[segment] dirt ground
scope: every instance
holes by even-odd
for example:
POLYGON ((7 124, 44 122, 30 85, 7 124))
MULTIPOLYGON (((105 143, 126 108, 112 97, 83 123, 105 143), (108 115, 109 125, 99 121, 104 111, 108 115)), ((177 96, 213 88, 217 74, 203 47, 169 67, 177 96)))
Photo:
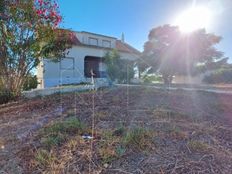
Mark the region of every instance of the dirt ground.
POLYGON ((161 90, 143 87, 119 87, 111 89, 104 89, 96 91, 77 93, 57 94, 50 96, 44 98, 40 97, 28 100, 25 99, 4 105, 0 105, 0 174, 11 173, 93 173, 113 174, 120 173, 151 174, 158 173, 162 174, 171 173, 232 173, 232 95, 225 95, 206 92, 194 92, 178 90, 174 91, 161 90), (78 118, 85 128, 82 132, 72 133, 60 144, 48 149, 44 149, 42 138, 41 131, 57 122, 61 122, 70 117, 78 118), (133 141, 128 141, 125 143, 123 136, 119 130, 127 132, 136 128, 141 128, 141 130, 148 130, 150 135, 144 133, 144 137, 134 137, 133 141), (46 160, 42 161, 38 156, 38 152, 46 152, 46 160), (93 139, 82 139, 83 135, 93 135, 93 139))

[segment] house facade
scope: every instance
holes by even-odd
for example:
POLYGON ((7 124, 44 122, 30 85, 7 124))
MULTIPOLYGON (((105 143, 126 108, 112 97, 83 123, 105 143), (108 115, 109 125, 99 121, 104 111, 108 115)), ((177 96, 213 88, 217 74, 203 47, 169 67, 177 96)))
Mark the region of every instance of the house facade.
POLYGON ((84 82, 91 82, 92 75, 97 83, 107 83, 108 81, 106 70, 106 66, 104 62, 103 58, 107 52, 113 49, 118 50, 121 58, 131 60, 133 61, 139 58, 140 52, 128 44, 124 42, 124 37, 120 40, 114 37, 82 31, 82 32, 74 32, 75 42, 72 47, 68 51, 68 55, 64 58, 63 58, 58 62, 54 62, 47 59, 43 59, 37 68, 37 77, 39 83, 38 88, 42 88, 53 87, 66 84, 76 84, 84 82))

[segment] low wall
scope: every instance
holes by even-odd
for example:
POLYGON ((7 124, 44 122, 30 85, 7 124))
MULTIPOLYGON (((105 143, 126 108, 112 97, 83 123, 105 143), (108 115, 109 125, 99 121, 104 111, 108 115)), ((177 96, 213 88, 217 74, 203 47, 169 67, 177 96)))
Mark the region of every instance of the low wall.
POLYGON ((37 89, 29 91, 25 91, 23 92, 23 96, 27 98, 32 98, 38 96, 44 96, 51 95, 57 93, 75 92, 82 91, 93 90, 95 87, 92 85, 85 85, 81 86, 71 86, 57 87, 41 89, 37 89))

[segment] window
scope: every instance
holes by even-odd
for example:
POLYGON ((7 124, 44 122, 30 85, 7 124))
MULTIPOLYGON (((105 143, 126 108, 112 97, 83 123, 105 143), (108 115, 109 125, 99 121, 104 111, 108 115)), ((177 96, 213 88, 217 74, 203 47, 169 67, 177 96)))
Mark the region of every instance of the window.
POLYGON ((60 68, 63 70, 73 70, 74 68, 74 58, 62 58, 60 62, 60 68))
POLYGON ((94 38, 89 38, 89 45, 98 46, 98 39, 94 38))
POLYGON ((103 40, 102 43, 103 48, 104 47, 111 48, 111 42, 107 40, 103 40))

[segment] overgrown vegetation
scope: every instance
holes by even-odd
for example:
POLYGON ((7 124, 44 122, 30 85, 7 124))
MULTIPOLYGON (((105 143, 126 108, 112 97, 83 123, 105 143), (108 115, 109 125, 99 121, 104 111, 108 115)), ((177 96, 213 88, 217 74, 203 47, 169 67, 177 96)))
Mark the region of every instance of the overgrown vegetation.
POLYGON ((80 122, 80 120, 74 117, 71 117, 64 120, 65 121, 60 121, 52 124, 44 128, 40 133, 40 142, 42 146, 36 151, 35 155, 35 159, 37 163, 40 167, 45 167, 50 166, 54 163, 56 162, 57 158, 55 154, 53 153, 54 148, 60 147, 62 145, 72 137, 72 136, 79 135, 79 136, 84 132, 85 128, 84 124, 80 122))
MULTIPOLYGON (((150 149, 153 143, 152 141, 153 135, 152 137, 152 132, 146 129, 138 127, 129 129, 128 131, 125 127, 121 126, 113 131, 103 132, 98 132, 99 136, 101 137, 100 141, 97 141, 97 151, 99 155, 102 164, 108 164, 112 162, 112 161, 121 157, 128 151, 128 152, 132 150, 137 151, 146 151, 150 149)), ((69 119, 55 123, 49 126, 44 128, 41 132, 41 136, 40 141, 42 146, 37 151, 35 155, 35 159, 40 167, 45 167, 54 163, 57 159, 56 155, 53 152, 54 148, 59 147, 66 142, 69 142, 68 145, 70 148, 74 145, 76 147, 77 140, 74 141, 70 140, 72 136, 78 135, 82 135, 84 132, 84 126, 78 119, 74 118, 69 118, 69 119)))
POLYGON ((174 126, 171 127, 171 128, 166 131, 168 137, 173 139, 182 140, 189 138, 188 137, 187 133, 186 133, 179 128, 174 126))
POLYGON ((232 83, 232 69, 221 69, 217 70, 209 75, 205 76, 203 80, 203 82, 211 84, 215 84, 222 83, 227 84, 228 82, 228 84, 232 83))
POLYGON ((111 81, 117 81, 120 83, 130 83, 130 81, 134 76, 134 62, 129 60, 123 59, 121 59, 119 52, 116 50, 112 50, 114 51, 109 52, 108 51, 104 57, 104 62, 107 66, 107 74, 109 77, 111 81))
POLYGON ((43 129, 41 133, 42 137, 41 136, 41 141, 42 145, 43 145, 49 149, 53 148, 52 147, 61 145, 70 135, 81 134, 83 133, 84 129, 85 126, 76 118, 74 116, 63 121, 55 123, 43 129))
POLYGON ((96 96, 95 101, 97 105, 95 109, 94 131, 92 136, 92 111, 89 107, 92 103, 92 93, 83 93, 73 98, 74 93, 62 94, 62 102, 63 112, 61 116, 57 117, 54 115, 55 109, 60 104, 60 100, 54 99, 54 96, 41 99, 37 98, 32 100, 20 101, 16 104, 2 105, 0 111, 2 116, 0 130, 1 134, 0 141, 0 145, 4 153, 0 153, 0 157, 3 163, 0 164, 0 172, 11 173, 122 173, 121 171, 129 173, 136 173, 136 171, 146 173, 153 173, 156 171, 166 173, 231 173, 232 169, 231 162, 232 162, 230 141, 232 142, 232 134, 231 123, 228 117, 232 107, 231 97, 227 95, 201 92, 197 91, 193 92, 179 90, 166 92, 166 91, 145 87, 129 87, 129 94, 126 87, 120 87, 116 89, 104 91, 95 91, 96 96), (36 120, 45 120, 45 111, 53 113, 49 115, 49 123, 41 129, 31 131, 23 140, 26 141, 17 140, 18 135, 27 133, 29 128, 37 124, 36 120), (127 107, 128 101, 126 96, 127 94, 130 100, 129 111, 127 107), (36 119, 32 117, 31 113, 36 114, 36 119), (195 118, 201 118, 197 122, 194 121, 195 118), (7 151, 8 147, 13 150, 11 152, 7 151), (16 172, 11 172, 12 167, 16 172), (18 165, 14 165, 16 161, 18 165), (18 172, 18 167, 21 172, 18 172))
POLYGON ((109 163, 116 159, 121 157, 128 152, 133 151, 149 151, 153 144, 153 139, 152 141, 153 136, 152 132, 149 130, 139 127, 132 128, 128 130, 124 127, 120 126, 120 127, 113 131, 114 132, 111 131, 103 133, 102 137, 102 141, 100 142, 100 146, 98 150, 103 164, 105 163, 109 163))
POLYGON ((148 75, 146 74, 143 78, 143 82, 146 83, 155 83, 153 82, 158 83, 162 82, 162 77, 158 75, 148 75))
POLYGON ((46 166, 50 165, 51 166, 57 159, 52 152, 46 151, 48 150, 40 149, 42 150, 38 150, 36 153, 35 160, 42 166, 46 166))
POLYGON ((124 144, 128 147, 132 147, 136 149, 137 150, 145 150, 150 148, 153 143, 152 137, 153 138, 152 132, 146 129, 138 127, 135 128, 131 129, 127 132, 127 133, 123 141, 124 141, 124 144))
POLYGON ((8 89, 2 88, 0 85, 0 104, 8 103, 10 101, 16 99, 16 98, 8 89))
POLYGON ((191 150, 195 152, 207 152, 209 150, 209 146, 205 143, 200 141, 192 140, 189 142, 188 141, 188 145, 190 149, 191 150))
POLYGON ((27 82, 27 78, 30 74, 32 70, 38 66, 42 57, 48 58, 54 60, 58 60, 60 58, 65 56, 65 50, 70 47, 73 42, 73 36, 72 32, 57 29, 58 25, 61 21, 61 15, 59 14, 59 10, 57 2, 52 0, 38 0, 16 1, 0 0, 0 58, 0 77, 1 93, 5 93, 7 90, 6 97, 4 97, 9 99, 3 101, 7 102, 10 98, 7 97, 9 92, 13 98, 21 95, 23 88, 28 88, 27 82))
POLYGON ((102 134, 102 140, 99 145, 100 145, 98 150, 101 160, 103 164, 112 162, 112 161, 118 157, 118 155, 116 151, 117 146, 119 146, 121 139, 121 137, 114 136, 112 132, 110 131, 102 134))
POLYGON ((25 82, 23 86, 23 90, 27 91, 32 89, 36 89, 38 85, 38 82, 37 77, 38 76, 34 75, 29 74, 26 78, 25 82))

